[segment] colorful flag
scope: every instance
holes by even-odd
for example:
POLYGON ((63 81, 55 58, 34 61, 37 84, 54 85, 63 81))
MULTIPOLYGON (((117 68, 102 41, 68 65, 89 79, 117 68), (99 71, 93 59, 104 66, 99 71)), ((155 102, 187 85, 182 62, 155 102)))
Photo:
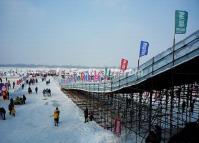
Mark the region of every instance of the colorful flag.
POLYGON ((94 72, 94 81, 98 81, 99 79, 99 77, 96 70, 94 72))
POLYGON ((128 64, 128 60, 122 58, 121 63, 120 69, 123 71, 125 71, 127 68, 128 64))
POLYGON ((104 77, 105 75, 105 77, 109 77, 110 75, 110 71, 106 66, 105 71, 104 77))
POLYGON ((188 19, 188 12, 186 11, 176 10, 175 13, 175 34, 185 34, 186 32, 187 23, 188 19))
POLYGON ((141 41, 140 48, 140 52, 139 57, 141 57, 148 54, 148 51, 149 43, 145 41, 141 41))
POLYGON ((89 81, 89 75, 88 71, 85 71, 84 74, 84 79, 85 81, 89 81))
POLYGON ((84 76, 85 76, 83 71, 82 73, 81 71, 81 80, 83 81, 84 80, 84 76))

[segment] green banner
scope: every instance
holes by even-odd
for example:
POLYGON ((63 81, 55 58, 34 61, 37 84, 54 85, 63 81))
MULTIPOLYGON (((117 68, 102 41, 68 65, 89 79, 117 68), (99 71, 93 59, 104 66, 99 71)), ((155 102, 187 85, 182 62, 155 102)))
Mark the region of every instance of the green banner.
POLYGON ((185 34, 186 32, 187 23, 188 19, 188 12, 186 11, 176 10, 175 13, 175 34, 185 34))
POLYGON ((105 71, 105 76, 109 77, 110 75, 110 71, 106 66, 105 71))

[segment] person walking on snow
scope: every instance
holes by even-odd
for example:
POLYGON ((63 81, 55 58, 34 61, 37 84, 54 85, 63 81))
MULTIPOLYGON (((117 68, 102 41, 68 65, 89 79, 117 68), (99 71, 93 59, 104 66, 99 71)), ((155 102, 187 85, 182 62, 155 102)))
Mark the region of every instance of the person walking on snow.
POLYGON ((89 115, 90 122, 91 120, 92 122, 94 118, 93 113, 94 112, 90 112, 89 115))
POLYGON ((51 95, 51 90, 50 89, 47 90, 49 94, 50 97, 51 95))
POLYGON ((11 97, 10 102, 8 107, 9 111, 10 116, 12 112, 12 108, 14 107, 14 102, 12 98, 11 97))
POLYGON ((7 98, 9 101, 9 91, 7 91, 7 98))
POLYGON ((11 84, 9 80, 8 81, 8 91, 11 87, 11 84))
POLYGON ((29 92, 27 93, 32 94, 32 90, 29 86, 28 91, 29 92))
POLYGON ((16 112, 14 105, 11 111, 11 113, 15 118, 16 112))
POLYGON ((22 91, 24 88, 24 84, 22 84, 22 91))
POLYGON ((38 91, 38 87, 36 87, 35 89, 36 95, 38 91))
POLYGON ((13 115, 15 118, 15 113, 16 113, 14 105, 14 102, 12 98, 10 99, 10 103, 8 107, 10 112, 10 115, 13 115))
POLYGON ((24 94, 22 100, 23 98, 23 104, 25 104, 26 98, 24 94))
POLYGON ((13 80, 13 90, 15 87, 15 82, 13 80))
POLYGON ((3 120, 7 119, 5 117, 6 112, 5 108, 1 107, 0 110, 0 114, 3 120))
POLYGON ((59 116, 60 112, 57 106, 56 108, 53 115, 54 117, 54 122, 55 126, 58 126, 59 120, 59 116))
POLYGON ((88 122, 88 108, 86 106, 86 109, 84 111, 85 123, 88 122))

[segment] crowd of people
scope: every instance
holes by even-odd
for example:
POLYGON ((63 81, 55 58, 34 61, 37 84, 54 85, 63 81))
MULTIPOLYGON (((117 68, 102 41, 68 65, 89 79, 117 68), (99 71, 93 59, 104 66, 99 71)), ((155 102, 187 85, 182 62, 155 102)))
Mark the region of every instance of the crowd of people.
MULTIPOLYGON (((1 92, 3 99, 4 100, 9 100, 10 102, 8 106, 8 108, 9 114, 15 117, 16 116, 16 112, 15 105, 21 105, 26 103, 26 97, 24 93, 22 96, 17 96, 13 99, 14 98, 10 98, 10 95, 9 90, 11 89, 11 85, 9 79, 8 81, 7 77, 4 84, 6 85, 2 88, 4 88, 6 89, 1 92)), ((25 83, 30 86, 28 88, 28 93, 31 94, 32 94, 32 92, 31 85, 35 85, 33 84, 38 83, 38 79, 36 78, 30 78, 29 80, 27 79, 25 83)), ((6 111, 5 107, 0 107, 0 117, 4 120, 6 120, 6 111)), ((13 89, 17 88, 16 85, 15 81, 13 81, 12 87, 13 89)), ((22 89, 23 90, 24 90, 25 84, 22 82, 20 85, 22 89)), ((35 90, 36 94, 38 91, 38 87, 36 87, 35 90)), ((0 83, 4 82, 3 81, 1 77, 0 79, 0 83)))
POLYGON ((51 89, 47 88, 48 89, 43 89, 43 96, 51 96, 51 89))
MULTIPOLYGON (((18 96, 14 99, 12 98, 7 100, 11 101, 10 102, 8 106, 8 110, 10 115, 15 117, 16 115, 16 110, 15 105, 21 105, 26 103, 26 97, 24 93, 23 96, 18 96)), ((25 83, 22 83, 21 86, 22 90, 24 90, 25 84, 28 86, 28 94, 32 94, 32 88, 31 86, 36 84, 37 82, 38 84, 38 79, 36 78, 32 78, 30 79, 25 81, 25 83)), ((58 126, 59 124, 60 115, 60 111, 58 107, 57 106, 52 115, 54 118, 54 126, 58 126)), ((93 112, 89 112, 87 106, 84 111, 85 123, 89 121, 89 120, 92 121, 94 119, 93 112)), ((0 115, 3 120, 6 120, 6 109, 3 107, 1 107, 0 110, 0 115)), ((46 88, 44 89, 43 90, 43 95, 46 95, 51 96, 51 90, 50 88, 46 88)), ((46 80, 46 76, 45 78, 42 78, 42 82, 45 81, 47 86, 48 85, 50 84, 50 79, 48 80, 46 80)), ((38 88, 36 85, 35 90, 36 95, 38 92, 38 88)), ((13 88, 15 88, 15 82, 13 82, 13 88)), ((2 82, 2 79, 0 79, 0 82, 2 82)), ((8 93, 9 95, 9 92, 8 93)))
MULTIPOLYGON (((10 81, 6 79, 6 80, 8 87, 7 86, 8 90, 6 92, 2 92, 3 98, 5 100, 10 100, 10 102, 8 106, 8 110, 10 115, 15 117, 16 116, 16 112, 15 105, 21 105, 26 103, 26 95, 25 97, 24 93, 22 97, 18 96, 14 99, 13 98, 9 99, 9 90, 11 87, 11 86, 10 81)), ((25 82, 25 84, 23 82, 21 85, 22 90, 24 90, 25 85, 28 85, 28 94, 32 94, 32 90, 31 86, 36 84, 37 82, 38 84, 38 79, 36 78, 30 78, 28 81, 28 78, 25 82)), ((59 116, 60 112, 57 106, 56 109, 53 114, 54 118, 54 119, 55 126, 58 126, 59 120, 59 116)), ((6 109, 4 107, 0 107, 0 117, 4 120, 6 120, 6 109)), ((49 88, 45 88, 47 89, 43 89, 43 94, 50 96, 51 96, 51 89, 49 88)), ((46 77, 42 77, 42 82, 45 81, 46 81, 46 85, 49 85, 50 83, 50 78, 47 82, 46 80, 46 77)), ((38 92, 38 88, 36 85, 35 90, 36 95, 38 92)), ((12 87, 15 88, 15 83, 13 80, 13 85, 12 87)), ((0 83, 4 82, 3 81, 1 77, 0 79, 0 83)))

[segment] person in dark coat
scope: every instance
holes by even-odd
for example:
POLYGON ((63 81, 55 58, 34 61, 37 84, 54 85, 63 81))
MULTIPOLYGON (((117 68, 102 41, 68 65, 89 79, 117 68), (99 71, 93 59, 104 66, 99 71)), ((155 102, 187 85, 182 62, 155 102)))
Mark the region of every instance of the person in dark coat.
POLYGON ((15 87, 15 82, 13 82, 13 90, 15 87))
POLYGON ((38 87, 36 87, 35 89, 36 95, 38 91, 38 87))
POLYGON ((8 107, 9 111, 10 116, 14 107, 14 102, 12 98, 10 99, 10 103, 8 107))
POLYGON ((1 107, 0 110, 0 114, 3 120, 7 119, 5 117, 6 112, 5 108, 1 107))
POLYGON ((22 91, 24 88, 24 84, 22 84, 22 91))
POLYGON ((7 98, 9 101, 9 91, 7 91, 7 98))
POLYGON ((28 91, 28 93, 31 94, 32 92, 32 90, 29 86, 28 91))
POLYGON ((29 84, 29 82, 30 81, 26 80, 26 84, 29 84))
POLYGON ((88 122, 88 108, 86 106, 86 109, 84 111, 85 123, 88 122))
POLYGON ((26 98, 24 94, 22 100, 23 98, 23 104, 25 104, 26 98))
POLYGON ((43 96, 45 96, 46 90, 44 88, 43 92, 43 96))
POLYGON ((12 88, 11 87, 11 84, 9 80, 8 81, 8 89, 12 88))
POLYGON ((90 112, 89 115, 90 122, 91 121, 94 119, 93 112, 90 112))
POLYGON ((49 96, 51 96, 51 91, 52 90, 48 89, 49 96))

